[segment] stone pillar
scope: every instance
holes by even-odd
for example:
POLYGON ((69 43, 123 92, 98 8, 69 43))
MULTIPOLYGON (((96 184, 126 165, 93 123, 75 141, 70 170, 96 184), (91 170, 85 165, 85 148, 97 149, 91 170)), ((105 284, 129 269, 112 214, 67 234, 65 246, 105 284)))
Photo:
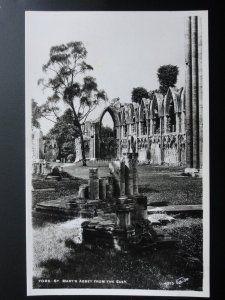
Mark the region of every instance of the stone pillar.
POLYGON ((203 146, 203 104, 202 102, 203 98, 202 91, 203 87, 202 78, 202 28, 201 17, 198 17, 198 82, 199 90, 198 88, 199 107, 199 165, 200 169, 202 168, 202 164, 203 146))
POLYGON ((132 153, 127 153, 125 160, 125 194, 128 195, 133 195, 134 190, 133 189, 133 166, 132 157, 132 153))
POLYGON ((186 160, 187 168, 192 168, 193 166, 193 162, 192 158, 193 154, 192 130, 192 69, 191 48, 192 45, 191 40, 191 17, 186 17, 185 20, 185 61, 186 65, 185 80, 185 91, 186 113, 186 160))
POLYGON ((133 176, 133 193, 134 195, 139 193, 138 184, 139 184, 138 179, 137 163, 138 161, 138 153, 132 153, 132 160, 133 176))
POLYGON ((163 143, 163 125, 164 127, 163 121, 163 117, 160 117, 160 154, 161 158, 160 156, 161 164, 165 163, 164 162, 164 158, 163 143))
POLYGON ((125 194, 127 195, 131 195, 138 194, 138 178, 137 163, 138 153, 127 153, 125 160, 125 194))
POLYGON ((108 184, 106 186, 106 198, 109 199, 113 198, 114 194, 114 180, 112 175, 111 174, 108 178, 108 184))
POLYGON ((94 200, 98 200, 99 198, 99 184, 98 169, 96 168, 90 168, 89 171, 89 199, 94 200))
POLYGON ((124 195, 125 193, 125 163, 122 159, 121 161, 113 161, 109 163, 109 168, 111 173, 113 177, 114 185, 114 195, 117 196, 124 195))
POLYGON ((134 197, 133 195, 134 206, 134 210, 132 216, 132 221, 144 220, 148 218, 147 211, 147 197, 143 195, 135 195, 134 197))
POLYGON ((101 200, 105 200, 106 198, 106 193, 107 179, 105 177, 101 177, 100 179, 99 177, 99 197, 101 200))
POLYGON ((193 16, 192 18, 191 16, 191 38, 192 44, 191 49, 192 49, 191 53, 192 59, 192 127, 193 141, 192 139, 193 145, 193 168, 198 169, 199 167, 199 127, 198 129, 199 122, 198 118, 199 114, 198 109, 198 29, 197 22, 198 18, 197 16, 193 16))
POLYGON ((123 159, 120 163, 120 196, 121 196, 125 195, 125 162, 123 159))

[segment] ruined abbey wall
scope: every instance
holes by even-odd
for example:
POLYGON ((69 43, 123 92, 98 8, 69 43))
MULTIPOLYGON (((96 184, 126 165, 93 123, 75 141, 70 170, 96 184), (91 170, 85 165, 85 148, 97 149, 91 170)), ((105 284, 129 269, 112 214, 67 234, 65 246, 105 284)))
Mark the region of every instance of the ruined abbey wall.
MULTIPOLYGON (((186 166, 185 172, 194 172, 202 169, 203 141, 203 108, 202 57, 202 46, 201 17, 193 16, 185 18, 185 87, 178 89, 174 87, 169 88, 165 96, 159 93, 154 93, 152 99, 142 99, 141 103, 120 103, 118 99, 105 108, 99 118, 93 122, 86 122, 83 128, 85 143, 85 150, 87 158, 92 159, 101 159, 101 121, 105 113, 109 112, 114 122, 115 138, 117 142, 117 158, 121 159, 124 154, 128 153, 131 146, 136 148, 133 151, 138 153, 138 161, 157 165, 166 164, 164 165, 186 166)), ((79 138, 75 141, 76 161, 82 160, 79 138)))
MULTIPOLYGON (((101 159, 101 121, 105 113, 109 112, 114 122, 115 134, 115 138, 117 142, 117 159, 121 159, 129 150, 131 146, 135 147, 134 151, 138 153, 138 161, 141 162, 159 165, 163 164, 170 165, 186 165, 186 157, 185 153, 186 149, 185 126, 185 105, 183 88, 179 89, 175 88, 169 88, 165 96, 159 93, 155 93, 152 100, 142 99, 140 104, 135 103, 123 104, 118 101, 112 103, 107 107, 103 111, 99 118, 93 122, 87 122, 83 129, 85 140, 86 157, 90 159, 101 159)), ((81 152, 79 138, 76 142, 76 160, 81 160, 81 152)))

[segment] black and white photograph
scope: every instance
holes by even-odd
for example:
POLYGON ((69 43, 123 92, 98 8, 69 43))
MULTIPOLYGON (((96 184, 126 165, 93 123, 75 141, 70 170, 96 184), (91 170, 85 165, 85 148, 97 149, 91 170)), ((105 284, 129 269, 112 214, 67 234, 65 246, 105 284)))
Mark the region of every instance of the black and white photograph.
POLYGON ((25 95, 26 117, 26 233, 27 295, 104 295, 209 297, 209 106, 208 65, 208 11, 25 11, 25 95))

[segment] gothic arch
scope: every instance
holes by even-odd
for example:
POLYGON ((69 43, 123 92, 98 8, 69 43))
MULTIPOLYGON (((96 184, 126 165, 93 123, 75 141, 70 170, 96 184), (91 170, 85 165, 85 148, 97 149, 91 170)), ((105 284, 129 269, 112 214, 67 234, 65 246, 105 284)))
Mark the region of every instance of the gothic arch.
POLYGON ((105 108, 101 114, 99 120, 100 125, 101 127, 101 123, 104 116, 106 112, 108 112, 112 118, 113 122, 114 122, 114 126, 116 127, 120 125, 120 120, 118 112, 116 108, 112 106, 109 106, 105 108))

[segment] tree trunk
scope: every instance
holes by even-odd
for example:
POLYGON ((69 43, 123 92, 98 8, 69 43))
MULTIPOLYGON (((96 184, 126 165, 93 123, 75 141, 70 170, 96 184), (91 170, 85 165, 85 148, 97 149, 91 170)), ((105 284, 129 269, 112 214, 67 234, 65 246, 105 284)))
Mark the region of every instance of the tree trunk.
POLYGON ((81 128, 80 129, 80 136, 81 148, 81 152, 82 156, 83 166, 87 166, 86 161, 85 151, 84 144, 83 134, 81 128))
POLYGON ((80 137, 81 146, 81 150, 82 156, 83 166, 84 166, 88 165, 86 163, 86 158, 85 154, 84 143, 83 134, 80 122, 79 122, 74 106, 72 101, 71 106, 74 116, 74 123, 75 129, 78 128, 80 137))

